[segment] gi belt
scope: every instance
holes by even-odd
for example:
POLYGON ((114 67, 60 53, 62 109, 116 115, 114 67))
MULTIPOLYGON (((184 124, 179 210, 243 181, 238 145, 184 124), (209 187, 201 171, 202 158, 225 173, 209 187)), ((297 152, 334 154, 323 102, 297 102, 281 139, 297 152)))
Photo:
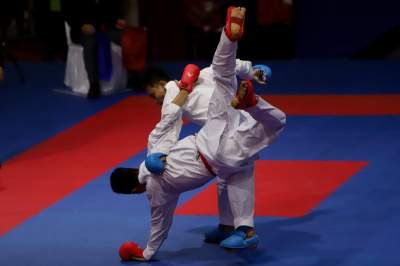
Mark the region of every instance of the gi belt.
POLYGON ((216 175, 209 164, 206 158, 198 151, 199 155, 200 158, 207 170, 214 176, 216 176, 216 175))

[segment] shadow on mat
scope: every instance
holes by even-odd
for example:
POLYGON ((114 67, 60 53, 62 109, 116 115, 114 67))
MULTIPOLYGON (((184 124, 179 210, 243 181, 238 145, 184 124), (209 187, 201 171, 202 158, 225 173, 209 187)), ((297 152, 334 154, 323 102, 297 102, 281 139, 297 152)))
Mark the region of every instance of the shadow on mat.
MULTIPOLYGON (((198 247, 185 248, 177 251, 160 251, 157 257, 163 262, 170 260, 180 263, 187 263, 195 261, 200 261, 205 263, 220 262, 228 262, 232 265, 253 264, 265 264, 269 262, 273 262, 279 261, 279 257, 285 256, 285 258, 292 257, 302 256, 307 253, 314 253, 314 257, 316 251, 313 245, 321 241, 320 236, 313 233, 288 229, 285 228, 313 221, 320 216, 323 216, 333 212, 329 210, 324 211, 318 211, 297 219, 285 219, 266 222, 256 223, 256 230, 260 238, 259 246, 254 250, 252 249, 242 250, 238 252, 228 252, 218 245, 203 243, 198 247)), ((195 234, 202 238, 204 234, 214 228, 209 226, 197 227, 186 232, 195 234)))

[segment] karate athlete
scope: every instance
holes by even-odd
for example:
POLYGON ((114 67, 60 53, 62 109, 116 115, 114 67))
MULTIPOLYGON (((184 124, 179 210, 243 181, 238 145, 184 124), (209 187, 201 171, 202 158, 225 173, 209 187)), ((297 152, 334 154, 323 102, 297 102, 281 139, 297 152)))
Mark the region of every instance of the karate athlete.
MULTIPOLYGON (((157 151, 163 151, 165 143, 165 138, 175 125, 182 115, 182 107, 185 103, 199 74, 199 70, 191 65, 186 67, 180 82, 180 91, 163 115, 162 119, 158 125, 160 134, 157 141, 152 144, 153 151, 140 166, 139 169, 119 168, 113 172, 110 179, 113 192, 129 194, 146 192, 151 205, 151 227, 150 238, 145 249, 141 249, 137 244, 130 242, 123 244, 120 249, 120 255, 123 260, 148 260, 153 257, 167 236, 172 223, 173 215, 180 193, 202 186, 217 175, 225 180, 229 186, 246 186, 252 181, 251 175, 237 176, 236 173, 252 168, 258 152, 269 145, 279 134, 285 125, 286 117, 284 113, 261 98, 254 94, 251 81, 243 81, 235 97, 237 82, 235 74, 237 42, 243 34, 243 29, 245 9, 230 7, 227 13, 227 21, 212 62, 212 69, 216 85, 215 89, 211 97, 208 110, 208 120, 196 136, 189 136, 171 145, 168 141, 169 149, 167 155, 157 151), (231 107, 235 107, 245 110, 237 110, 231 107)), ((258 238, 255 234, 249 238, 243 230, 236 230, 233 234, 222 242, 229 240, 234 243, 240 243, 244 245, 251 246, 258 243, 258 238)), ((244 206, 241 202, 230 201, 230 207, 233 213, 244 206)), ((157 140, 155 136, 149 139, 157 140)))
MULTIPOLYGON (((232 235, 235 227, 245 231, 248 236, 255 235, 254 226, 254 165, 241 172, 236 173, 237 176, 249 175, 253 182, 247 183, 248 187, 234 186, 229 186, 225 181, 225 179, 217 177, 218 191, 219 226, 205 234, 205 242, 219 244, 224 240, 232 235), (243 205, 236 213, 232 213, 229 201, 233 200, 237 202, 241 201, 243 205), (239 198, 232 198, 237 195, 239 198)), ((197 88, 190 93, 185 104, 181 107, 182 115, 197 124, 203 126, 207 120, 207 113, 210 99, 216 85, 213 71, 210 66, 201 70, 195 86, 197 88)), ((180 89, 176 81, 171 81, 166 73, 161 70, 154 69, 149 71, 144 75, 143 82, 145 88, 149 96, 162 106, 161 112, 163 116, 178 94, 180 89)), ((238 77, 245 80, 254 80, 260 84, 266 84, 271 77, 271 70, 268 66, 262 65, 257 65, 253 67, 251 61, 243 61, 236 58, 236 63, 235 72, 238 77)), ((182 117, 175 122, 175 126, 164 137, 163 147, 156 151, 167 154, 171 146, 178 141, 182 125, 182 117)), ((159 142, 160 130, 163 122, 159 122, 162 124, 156 126, 150 136, 148 144, 148 155, 155 151, 154 145, 159 142)), ((236 244, 235 248, 246 248, 248 245, 236 244)), ((221 244, 223 245, 230 242, 227 241, 221 244)))

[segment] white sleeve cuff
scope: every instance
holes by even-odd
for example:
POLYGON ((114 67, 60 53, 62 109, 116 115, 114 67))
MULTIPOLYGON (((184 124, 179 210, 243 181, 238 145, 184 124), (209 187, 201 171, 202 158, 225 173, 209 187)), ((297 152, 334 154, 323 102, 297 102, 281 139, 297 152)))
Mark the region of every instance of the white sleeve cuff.
POLYGON ((143 255, 146 261, 151 259, 153 257, 154 253, 154 252, 148 250, 150 249, 146 248, 143 253, 143 255))

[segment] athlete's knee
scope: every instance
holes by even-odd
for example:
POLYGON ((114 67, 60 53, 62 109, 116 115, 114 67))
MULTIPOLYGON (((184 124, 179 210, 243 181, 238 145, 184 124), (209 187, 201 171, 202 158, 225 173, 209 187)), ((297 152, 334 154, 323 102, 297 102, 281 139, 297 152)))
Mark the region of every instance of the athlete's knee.
POLYGON ((270 126, 273 130, 275 132, 279 132, 283 130, 286 125, 286 114, 282 111, 277 108, 272 112, 274 122, 270 124, 270 126))

